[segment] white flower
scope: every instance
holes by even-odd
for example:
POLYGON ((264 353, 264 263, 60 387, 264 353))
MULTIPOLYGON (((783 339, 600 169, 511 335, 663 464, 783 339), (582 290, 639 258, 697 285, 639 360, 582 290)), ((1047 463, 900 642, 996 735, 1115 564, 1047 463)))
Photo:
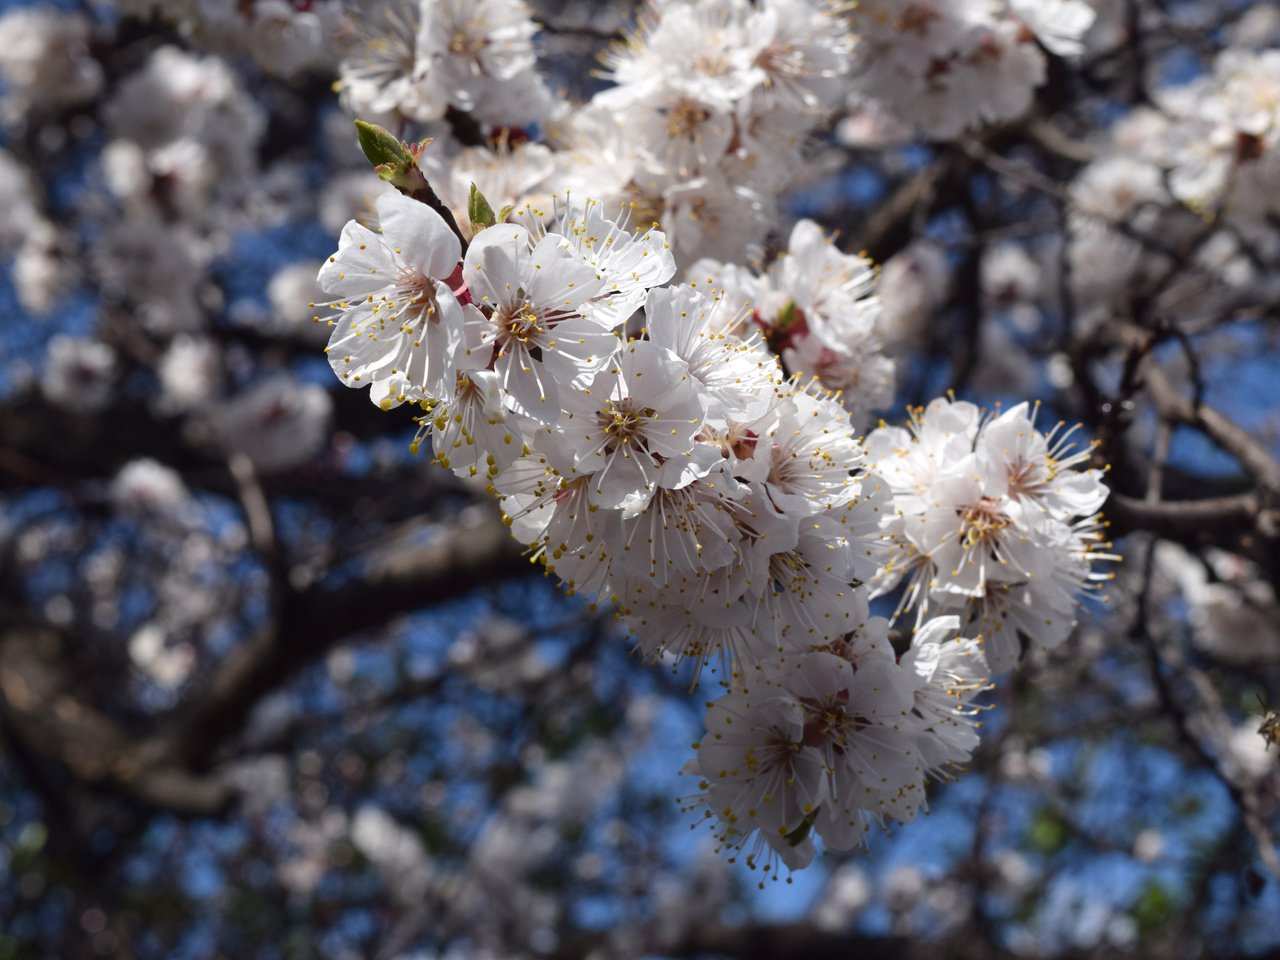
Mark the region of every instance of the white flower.
POLYGON ((863 466, 864 450, 851 433, 847 412, 828 396, 797 390, 777 408, 775 423, 761 434, 768 440, 769 470, 765 480, 771 500, 781 509, 802 516, 845 505, 856 497, 860 488, 853 474, 863 466))
POLYGON ((443 116, 447 106, 446 92, 442 85, 425 82, 415 72, 418 66, 417 48, 422 26, 422 0, 380 0, 361 13, 357 21, 360 35, 352 51, 338 66, 340 95, 349 113, 363 117, 387 119, 400 115, 419 121, 433 120, 443 116))
POLYGON ((752 612, 742 600, 736 561, 709 573, 701 573, 687 583, 682 581, 663 588, 652 588, 644 581, 628 581, 619 606, 639 647, 651 661, 665 656, 694 661, 696 674, 709 664, 729 676, 735 665, 754 664, 777 651, 776 639, 757 630, 752 612))
POLYGON ((154 210, 125 218, 108 225, 91 251, 91 265, 105 297, 130 303, 132 315, 146 330, 161 334, 196 331, 205 324, 205 314, 196 296, 208 263, 209 251, 189 228, 163 220, 154 210))
POLYGON ((913 411, 907 428, 885 426, 874 431, 865 439, 868 467, 886 480, 894 491, 896 509, 907 515, 925 510, 927 494, 938 475, 972 450, 980 426, 981 410, 971 403, 937 398, 922 411, 913 411))
POLYGON ((774 352, 781 354, 789 371, 817 377, 824 387, 840 392, 840 401, 858 423, 873 408, 887 405, 893 397, 893 363, 881 354, 876 328, 881 304, 871 294, 876 282, 872 265, 865 257, 842 254, 816 223, 802 219, 792 230, 788 250, 761 276, 753 276, 730 266, 705 259, 695 263, 689 276, 726 288, 724 299, 734 302, 743 297, 753 309, 752 319, 761 329, 774 352))
POLYGON ((26 237, 13 263, 13 279, 20 303, 31 312, 44 315, 51 313, 60 301, 74 289, 78 279, 75 264, 74 246, 71 235, 60 231, 50 223, 38 220, 26 237))
POLYGON ((332 402, 328 392, 319 386, 299 383, 288 377, 277 376, 260 381, 229 400, 213 417, 214 434, 226 451, 244 453, 259 471, 271 473, 290 470, 312 458, 324 448, 328 439, 332 402))
POLYGON ((882 310, 879 320, 880 332, 887 342, 913 350, 922 342, 927 325, 934 319, 933 314, 947 298, 951 269, 943 250, 930 241, 918 241, 893 257, 884 266, 880 276, 879 290, 882 310))
MULTIPOLYGON (((805 746, 806 724, 802 703, 784 691, 763 688, 757 693, 736 689, 708 706, 705 734, 697 746, 696 771, 701 775, 706 804, 725 825, 721 840, 733 846, 741 846, 759 829, 766 843, 794 869, 806 864, 815 852, 812 843, 804 844, 805 837, 794 837, 827 796, 827 777, 819 750, 805 746)), ((748 864, 754 868, 753 857, 748 856, 748 864)))
POLYGON ((767 202, 765 197, 747 187, 730 184, 719 171, 711 171, 701 176, 664 187, 661 192, 665 209, 659 219, 671 242, 678 261, 687 263, 699 256, 722 260, 740 261, 746 259, 763 237, 768 223, 767 202))
POLYGON ((250 54, 265 71, 285 76, 318 67, 333 55, 334 37, 342 21, 339 3, 317 3, 308 8, 300 8, 285 0, 254 0, 251 27, 246 38, 250 54))
POLYGON ((339 235, 349 220, 355 219, 366 225, 376 225, 375 207, 378 196, 396 194, 395 188, 385 181, 369 176, 368 169, 355 172, 339 173, 326 184, 319 198, 318 209, 320 222, 329 233, 339 235))
POLYGON ((776 360, 760 352, 755 341, 744 341, 724 331, 735 326, 739 310, 721 296, 708 296, 688 284, 651 290, 645 305, 646 328, 651 341, 670 350, 687 364, 691 375, 701 383, 710 399, 708 418, 724 422, 730 418, 745 423, 757 421, 779 400, 783 392, 781 372, 776 360))
POLYGON ((607 508, 621 508, 632 517, 646 506, 658 488, 678 489, 705 475, 722 459, 717 448, 695 441, 704 421, 706 402, 685 363, 668 350, 645 340, 627 344, 617 355, 612 365, 596 374, 588 389, 568 391, 562 396, 565 412, 561 445, 572 462, 572 473, 589 475, 588 496, 593 504, 607 508))
POLYGON ((39 227, 42 222, 37 201, 40 195, 32 174, 7 151, 0 150, 0 203, 5 211, 6 216, 0 219, 0 249, 10 250, 21 246, 32 229, 39 227))
POLYGON ((865 598, 854 582, 855 548, 843 527, 841 513, 833 511, 808 517, 799 522, 796 541, 792 547, 772 551, 769 556, 767 581, 759 598, 755 626, 765 637, 772 628, 780 645, 803 649, 837 640, 855 626, 865 613, 865 598))
POLYGON ((907 520, 905 533, 936 566, 939 578, 936 590, 972 596, 982 596, 989 581, 1022 581, 1048 572, 1048 560, 1032 530, 1037 517, 1028 516, 1022 504, 994 491, 998 481, 989 473, 984 473, 975 458, 967 457, 933 483, 930 492, 932 502, 921 515, 907 520))
POLYGON ((1096 10, 1083 0, 1009 0, 1012 11, 1033 30, 1047 49, 1060 56, 1073 56, 1084 52, 1083 38, 1096 19, 1096 10))
POLYGON ((911 648, 902 656, 901 665, 914 682, 912 714, 918 725, 916 745, 927 770, 939 774, 967 761, 979 742, 975 709, 968 704, 978 692, 988 688, 988 670, 980 641, 960 637, 960 619, 953 616, 932 618, 914 632, 911 648))
POLYGON ((1053 649, 1065 641, 1075 626, 1079 597, 1094 580, 1106 576, 1090 572, 1090 545, 1072 537, 1069 531, 1057 526, 1048 532, 1041 547, 1051 567, 1038 577, 1012 581, 989 581, 980 596, 963 596, 940 592, 934 595, 940 613, 958 612, 965 624, 964 635, 981 639, 986 660, 993 672, 1004 673, 1014 668, 1021 656, 1023 636, 1047 649, 1053 649))
POLYGON ((1060 433, 1061 423, 1046 437, 1035 429, 1025 403, 983 423, 977 409, 966 403, 936 400, 925 411, 913 413, 911 431, 883 426, 867 437, 868 459, 893 489, 896 516, 885 519, 882 528, 888 543, 888 559, 876 575, 875 592, 885 594, 907 579, 897 610, 916 609, 920 623, 934 609, 961 614, 965 635, 984 638, 988 664, 997 672, 1011 668, 1019 657, 1021 635, 1053 648, 1064 640, 1074 625, 1077 598, 1110 575, 1094 571, 1094 563, 1110 559, 1096 512, 1107 495, 1098 471, 1078 469, 1088 460, 1089 449, 1074 450, 1070 430, 1060 433))
POLYGON ((812 331, 784 352, 784 359, 790 370, 812 374, 823 387, 835 392, 842 406, 847 410, 855 424, 863 425, 871 411, 888 407, 893 397, 895 363, 881 353, 879 339, 874 333, 873 320, 855 317, 835 329, 821 328, 812 331))
POLYGON ((699 754, 689 770, 700 775, 700 794, 691 799, 708 806, 705 814, 725 846, 747 849, 747 865, 775 871, 778 859, 794 870, 806 865, 815 852, 814 835, 829 849, 848 850, 861 842, 869 821, 911 820, 923 803, 926 761, 919 748, 922 738, 937 735, 945 746, 939 756, 959 756, 964 752, 950 721, 972 733, 967 705, 950 710, 943 700, 923 691, 936 675, 940 689, 969 691, 968 673, 952 673, 950 656, 940 657, 933 637, 923 656, 929 666, 919 670, 914 660, 898 665, 884 637, 884 621, 871 621, 856 628, 850 642, 764 659, 757 670, 735 675, 728 694, 708 705, 706 734, 695 746, 699 754))
POLYGON ((163 628, 152 622, 138 629, 130 639, 128 646, 129 655, 134 664, 148 676, 150 680, 166 690, 175 690, 183 684, 196 665, 196 653, 189 643, 168 644, 163 628))
POLYGON ((267 287, 267 297, 271 315, 265 321, 268 328, 284 334, 310 339, 320 336, 323 342, 329 337, 329 328, 315 322, 315 312, 312 305, 315 301, 323 299, 323 289, 316 280, 322 264, 308 260, 287 265, 276 271, 267 287))
POLYGON ((81 14, 36 7, 9 9, 0 18, 0 75, 7 89, 0 103, 6 122, 12 122, 32 108, 54 107, 79 104, 94 99, 103 85, 102 67, 89 51, 91 21, 81 14))
POLYGON ((1096 228, 1113 223, 1128 222, 1142 206, 1164 204, 1168 198, 1159 169, 1152 164, 1127 156, 1115 156, 1096 161, 1086 167, 1070 186, 1074 224, 1079 228, 1096 228))
POLYGON ((571 593, 602 594, 611 588, 611 563, 620 538, 621 514, 617 511, 598 508, 589 498, 589 476, 568 477, 550 465, 546 456, 529 451, 502 471, 493 483, 502 500, 504 515, 517 539, 535 548, 548 570, 557 574, 565 583, 571 593))
POLYGON ((148 162, 169 170, 159 170, 180 180, 187 177, 193 151, 208 170, 207 185, 225 187, 254 173, 258 167, 256 148, 268 122, 264 108, 245 91, 227 61, 213 56, 201 58, 169 45, 154 51, 141 69, 125 77, 103 110, 107 126, 115 138, 133 141, 148 153, 148 162), (175 162, 165 163, 156 154, 186 141, 175 162))
POLYGON ((705 572, 713 571, 733 562, 736 558, 734 518, 722 490, 733 481, 718 482, 708 478, 696 480, 678 489, 660 488, 643 511, 622 518, 614 568, 619 576, 646 579, 649 585, 661 589, 682 581, 686 583, 694 581, 705 572))
MULTIPOLYGON (((721 106, 700 101, 681 91, 663 88, 653 95, 634 103, 619 106, 631 116, 650 171, 682 178, 695 176, 705 169, 712 168, 723 158, 736 133, 732 115, 721 106)), ((609 99, 603 95, 598 100, 603 105, 609 105, 609 99)))
POLYGON ((991 302, 1001 305, 1035 301, 1040 295, 1042 269, 1025 245, 1010 241, 1005 241, 990 246, 984 252, 981 264, 981 283, 984 297, 991 302))
POLYGON ((160 361, 158 368, 162 391, 159 405, 166 411, 183 412, 198 409, 210 401, 218 391, 222 376, 222 358, 216 344, 210 339, 180 335, 172 341, 160 361))
POLYGON ((486 77, 498 80, 511 80, 533 66, 535 58, 531 40, 537 28, 529 16, 529 8, 520 0, 433 0, 423 4, 424 15, 418 28, 415 73, 416 83, 439 87, 451 103, 466 111, 473 107, 473 86, 478 78, 486 77))
POLYGON ((875 317, 878 312, 878 302, 869 298, 876 284, 874 266, 863 256, 846 254, 837 249, 832 239, 812 220, 799 220, 792 230, 786 253, 771 266, 768 276, 779 300, 784 297, 796 302, 809 316, 818 318, 827 323, 837 323, 840 313, 849 311, 875 317))
POLYGON ((1035 428, 1028 403, 1021 403, 985 424, 975 447, 981 472, 989 480, 985 488, 993 495, 1003 495, 1038 506, 1053 515, 1064 519, 1092 516, 1101 508, 1108 494, 1099 470, 1080 470, 1074 469, 1087 462, 1092 451, 1091 445, 1075 450, 1071 438, 1076 428, 1063 430, 1065 424, 1059 421, 1047 437, 1035 428))
POLYGON ((1267 137, 1273 144, 1280 136, 1280 51, 1270 50, 1257 53, 1228 49, 1219 55, 1214 65, 1216 85, 1220 91, 1220 99, 1215 101, 1214 107, 1222 106, 1227 123, 1243 133, 1257 137, 1267 137))
POLYGON ((592 316, 600 323, 623 324, 646 300, 649 291, 667 282, 674 275, 676 267, 665 233, 653 227, 635 235, 627 227, 628 213, 622 210, 618 221, 609 218, 600 203, 588 199, 583 205, 570 205, 548 229, 549 233, 565 237, 568 248, 600 272, 604 281, 600 294, 590 302, 592 316))
POLYGON ((432 398, 427 405, 427 414, 422 418, 418 439, 412 449, 415 453, 422 436, 429 432, 434 462, 462 476, 476 476, 482 473, 490 479, 526 451, 525 439, 535 426, 512 411, 503 409, 501 385, 495 372, 488 370, 470 370, 457 372, 453 389, 444 396, 432 398))
POLYGON ((119 470, 111 485, 111 497, 117 509, 123 513, 143 517, 150 515, 179 515, 190 503, 190 496, 180 476, 173 470, 151 459, 145 458, 131 461, 119 470))
POLYGON ((516 0, 382 0, 371 10, 360 12, 361 38, 340 67, 340 90, 351 113, 391 121, 401 116, 421 122, 440 119, 451 106, 491 123, 513 125, 541 120, 555 109, 548 89, 536 70, 532 38, 537 29, 525 4, 516 0))
POLYGON ((339 298, 317 307, 334 309, 332 314, 315 318, 328 321, 334 328, 326 351, 332 368, 346 385, 354 387, 371 386, 370 399, 385 408, 444 395, 453 388, 457 371, 468 366, 464 325, 468 314, 478 312, 459 303, 449 282, 457 283, 461 244, 434 209, 398 194, 386 194, 377 200, 378 233, 352 221, 344 228, 337 252, 322 266, 317 280, 326 292, 339 298))
POLYGON ((613 47, 605 57, 619 90, 632 92, 635 97, 645 97, 663 85, 704 102, 719 104, 725 109, 751 92, 762 80, 762 72, 755 62, 762 40, 754 29, 752 6, 744 0, 673 0, 646 9, 629 44, 613 47))
POLYGON ((844 19, 824 5, 806 0, 764 0, 752 18, 751 32, 758 47, 753 64, 760 72, 759 84, 751 93, 752 110, 822 115, 837 106, 846 86, 845 76, 851 68, 856 41, 844 19))
POLYGON ((116 370, 116 355, 111 346, 96 340, 57 335, 49 340, 41 385, 46 398, 53 403, 71 410, 81 410, 89 413, 100 411, 110 404, 114 395, 113 383, 116 370))
POLYGON ((891 114, 916 125, 932 138, 951 139, 983 123, 1006 121, 1024 112, 1031 104, 1033 89, 1044 80, 1046 62, 1023 23, 1007 15, 989 0, 923 0, 904 5, 896 0, 867 0, 854 14, 855 29, 863 31, 869 67, 858 76, 855 89, 860 96, 883 103, 891 114))
POLYGON ((467 147, 451 155, 433 150, 423 153, 420 163, 429 180, 468 237, 471 227, 468 212, 471 185, 475 183, 477 189, 489 202, 496 212, 506 206, 524 209, 550 200, 548 181, 556 167, 556 157, 546 145, 530 142, 511 145, 502 141, 493 150, 486 147, 467 147))
POLYGON ((548 424, 558 421, 561 411, 561 385, 567 387, 582 380, 607 362, 619 345, 610 316, 600 320, 587 303, 603 291, 607 282, 597 270, 577 256, 565 238, 550 234, 535 243, 527 228, 514 224, 502 224, 488 228, 473 240, 466 254, 463 275, 475 304, 482 305, 488 317, 472 313, 472 346, 468 349, 473 366, 485 367, 491 363, 499 375, 509 406, 518 412, 548 424))

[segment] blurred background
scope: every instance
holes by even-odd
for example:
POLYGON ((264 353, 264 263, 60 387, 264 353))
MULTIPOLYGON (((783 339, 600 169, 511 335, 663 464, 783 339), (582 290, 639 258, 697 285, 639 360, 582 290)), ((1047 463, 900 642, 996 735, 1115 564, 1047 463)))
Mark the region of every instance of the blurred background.
MULTIPOLYGON (((696 788, 680 774, 717 678, 642 662, 607 610, 565 595, 519 552, 487 494, 408 452, 416 428, 408 411, 383 412, 332 377, 311 308, 318 265, 378 190, 335 89, 338 66, 372 42, 354 23, 395 14, 396 4, 219 0, 8 3, 0 15, 0 958, 504 958, 1247 957, 1280 955, 1280 769, 1274 708, 1280 707, 1280 416, 1280 199, 1280 9, 1268 3, 1100 0, 1082 52, 1069 60, 1047 50, 1033 104, 1017 119, 924 137, 860 99, 814 134, 758 255, 767 261, 804 215, 882 264, 883 346, 897 368, 889 422, 946 391, 989 406, 1041 399, 1041 424, 1080 420, 1116 493, 1106 509, 1123 563, 1063 648, 1033 651, 988 694, 982 746, 964 777, 931 785, 930 816, 774 884, 726 861, 678 802, 696 788), (1223 78, 1222 54, 1262 65, 1244 89, 1223 78), (1214 105, 1250 97, 1244 119, 1214 105)), ((632 22, 631 3, 539 1, 539 63, 557 98, 583 100, 606 83, 587 68, 632 22)), ((498 134, 455 109, 441 122, 396 131, 492 147, 498 134)))

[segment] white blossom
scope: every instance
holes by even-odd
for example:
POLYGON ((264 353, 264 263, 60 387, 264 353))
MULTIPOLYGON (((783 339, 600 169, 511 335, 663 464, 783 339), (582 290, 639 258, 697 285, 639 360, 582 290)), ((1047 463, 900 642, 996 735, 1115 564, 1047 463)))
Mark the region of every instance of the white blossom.
POLYGON ((71 337, 59 334, 49 341, 41 386, 45 396, 53 403, 74 411, 97 412, 107 407, 115 396, 116 353, 109 345, 93 339, 71 337))
POLYGON ((326 351, 333 370, 350 387, 371 386, 370 399, 387 410, 404 402, 443 396, 454 384, 458 370, 469 368, 465 323, 477 310, 458 301, 461 249, 459 241, 438 213, 421 203, 394 193, 377 199, 378 232, 352 221, 344 228, 337 252, 320 268, 318 283, 335 300, 315 305, 321 312, 315 318, 334 327, 326 351))

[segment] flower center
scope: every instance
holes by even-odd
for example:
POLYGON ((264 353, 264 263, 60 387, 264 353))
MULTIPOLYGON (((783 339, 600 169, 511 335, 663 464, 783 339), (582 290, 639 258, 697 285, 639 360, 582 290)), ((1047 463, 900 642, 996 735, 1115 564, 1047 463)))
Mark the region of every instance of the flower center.
POLYGON ((693 64, 694 71, 706 77, 719 77, 728 75, 732 70, 732 64, 728 58, 719 52, 706 52, 696 57, 693 64))
POLYGON ((996 501, 985 496, 975 505, 962 512, 961 538, 964 545, 970 547, 983 543, 988 543, 997 539, 1001 531, 1009 526, 1010 522, 996 501))
POLYGON ((680 100, 666 111, 666 130, 668 137, 674 139, 682 137, 691 137, 710 117, 710 112, 699 104, 688 100, 680 100))
POLYGON ((469 33, 462 29, 456 29, 452 35, 449 44, 449 51, 456 55, 472 59, 477 59, 487 45, 488 41, 486 36, 482 33, 469 33))
POLYGON ((801 589, 808 578, 809 566, 807 562, 800 554, 793 550, 773 554, 769 560, 769 571, 771 580, 781 588, 785 589, 789 586, 794 589, 801 589))
POLYGON ((527 346, 531 340, 543 333, 545 329, 540 316, 528 302, 521 302, 516 306, 495 312, 493 320, 498 323, 501 337, 507 341, 513 340, 527 346))
POLYGON ((435 281, 416 268, 407 266, 401 269, 396 281, 396 297, 405 304, 401 313, 406 325, 422 330, 427 322, 438 319, 438 308, 435 281))
POLYGON ((764 71, 766 85, 771 85, 775 78, 785 75, 795 76, 801 74, 801 58, 797 56, 794 48, 791 44, 774 43, 765 47, 756 57, 755 65, 764 71))
POLYGON ((1010 497, 1033 497, 1042 490, 1046 484, 1048 468, 1037 461, 1017 461, 1008 466, 1008 488, 1010 497))
POLYGON ((610 453, 621 447, 637 447, 644 438, 644 427, 648 421, 656 418, 656 411, 652 408, 634 409, 630 397, 618 401, 608 400, 598 415, 598 422, 607 441, 606 450, 610 453))

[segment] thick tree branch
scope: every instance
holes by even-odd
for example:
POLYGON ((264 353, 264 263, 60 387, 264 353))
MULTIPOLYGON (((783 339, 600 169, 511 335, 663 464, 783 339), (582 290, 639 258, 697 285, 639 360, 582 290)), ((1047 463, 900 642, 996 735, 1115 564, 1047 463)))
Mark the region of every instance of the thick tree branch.
POLYGON ((438 530, 427 528, 433 538, 424 544, 359 559, 359 572, 339 584, 329 578, 284 596, 277 631, 263 630, 246 640, 224 660, 206 687, 174 722, 163 742, 164 753, 186 764, 206 765, 217 748, 239 734, 257 702, 300 669, 322 657, 335 644, 357 633, 374 629, 403 614, 426 609, 457 599, 477 588, 529 573, 530 566, 493 507, 487 504, 465 510, 453 524, 438 530))
POLYGON ((1257 529, 1274 529, 1280 515, 1274 510, 1263 510, 1257 494, 1247 493, 1236 496, 1207 498, 1202 500, 1146 502, 1113 491, 1104 509, 1115 536, 1140 531, 1149 531, 1165 538, 1187 542, 1203 541, 1215 542, 1257 529))
POLYGON ((188 816, 213 816, 223 811, 233 797, 231 787, 215 775, 195 774, 164 759, 142 742, 127 734, 116 722, 77 695, 75 681, 64 672, 66 640, 55 628, 34 622, 14 610, 0 610, 0 670, 0 717, 11 734, 32 754, 58 764, 79 781, 117 791, 146 806, 188 816))

